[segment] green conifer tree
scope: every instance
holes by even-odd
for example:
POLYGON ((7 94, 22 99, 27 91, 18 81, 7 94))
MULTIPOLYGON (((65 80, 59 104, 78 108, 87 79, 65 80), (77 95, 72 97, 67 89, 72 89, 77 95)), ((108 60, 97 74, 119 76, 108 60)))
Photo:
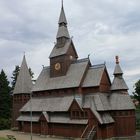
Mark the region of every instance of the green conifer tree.
POLYGON ((11 88, 9 86, 9 82, 5 73, 4 70, 1 70, 0 77, 0 117, 2 118, 9 119, 11 116, 11 97, 10 92, 11 88))
POLYGON ((11 84, 12 86, 12 91, 14 88, 16 83, 17 77, 19 73, 20 68, 17 64, 15 67, 15 69, 12 74, 12 78, 11 76, 12 80, 11 84))

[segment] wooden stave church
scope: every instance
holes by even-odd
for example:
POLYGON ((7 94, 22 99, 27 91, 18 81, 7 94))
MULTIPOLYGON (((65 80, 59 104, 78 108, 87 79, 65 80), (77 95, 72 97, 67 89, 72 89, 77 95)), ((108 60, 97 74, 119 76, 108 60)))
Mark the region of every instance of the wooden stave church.
POLYGON ((58 24, 59 24, 58 30, 56 38, 57 41, 49 57, 50 61, 50 66, 44 67, 37 80, 33 86, 28 69, 25 56, 23 58, 20 71, 17 80, 13 94, 13 102, 12 123, 12 127, 18 127, 19 131, 30 132, 30 127, 31 121, 30 112, 31 110, 30 105, 32 104, 32 132, 42 135, 52 135, 68 137, 77 137, 81 138, 90 137, 89 132, 98 139, 107 139, 112 138, 121 139, 125 138, 130 139, 135 139, 135 108, 128 93, 128 88, 123 78, 123 73, 119 64, 118 56, 116 59, 116 64, 114 72, 114 79, 112 83, 111 82, 105 64, 92 65, 89 58, 79 59, 73 42, 69 34, 67 27, 67 22, 64 10, 63 5, 62 6, 61 11, 58 24), (32 102, 30 99, 30 95, 32 95, 32 102))

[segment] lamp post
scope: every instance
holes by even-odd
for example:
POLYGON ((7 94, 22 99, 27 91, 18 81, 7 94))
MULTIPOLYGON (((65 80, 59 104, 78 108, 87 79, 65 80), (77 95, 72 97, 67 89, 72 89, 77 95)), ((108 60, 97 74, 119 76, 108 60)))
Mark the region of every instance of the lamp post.
POLYGON ((32 140, 32 91, 30 94, 30 137, 31 135, 30 139, 32 140))

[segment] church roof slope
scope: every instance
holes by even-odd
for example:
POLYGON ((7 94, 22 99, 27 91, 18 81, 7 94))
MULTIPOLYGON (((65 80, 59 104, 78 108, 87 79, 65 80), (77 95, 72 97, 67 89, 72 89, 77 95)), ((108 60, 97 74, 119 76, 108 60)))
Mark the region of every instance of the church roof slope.
POLYGON ((80 85, 81 81, 82 78, 85 72, 87 66, 89 62, 89 60, 88 59, 84 59, 80 61, 79 60, 74 63, 71 64, 68 70, 68 71, 65 76, 55 77, 50 77, 50 68, 48 67, 44 68, 38 78, 35 85, 34 86, 32 90, 33 91, 39 91, 57 89, 69 88, 74 87, 78 87, 80 85))
POLYGON ((26 59, 24 55, 23 59, 20 69, 19 74, 17 78, 17 79, 13 93, 14 94, 27 93, 31 93, 31 89, 33 85, 32 83, 30 74, 28 68, 26 61, 26 59))
POLYGON ((58 24, 64 23, 67 24, 67 22, 64 10, 63 6, 63 2, 62 4, 61 11, 58 24))
POLYGON ((107 111, 111 110, 110 103, 109 105, 108 98, 108 94, 106 93, 101 94, 103 93, 97 93, 91 97, 93 97, 94 104, 95 102, 96 110, 99 111, 107 111))
POLYGON ((63 26, 62 26, 58 28, 58 30, 56 38, 65 37, 70 38, 70 37, 67 27, 63 26))
POLYGON ((101 85, 100 84, 103 72, 104 72, 105 66, 104 64, 100 65, 97 65, 90 67, 88 71, 84 81, 82 87, 93 87, 101 85))
POLYGON ((64 47, 57 47, 57 46, 56 44, 52 51, 49 57, 51 58, 56 56, 60 56, 66 54, 68 50, 70 45, 71 45, 72 41, 72 39, 68 39, 65 44, 64 47))
POLYGON ((110 102, 111 108, 113 110, 128 110, 135 109, 135 107, 129 95, 125 94, 117 93, 112 93, 110 96, 110 100, 109 98, 110 102))
MULTIPOLYGON (((20 121, 26 121, 30 122, 31 120, 31 116, 29 115, 21 115, 15 120, 20 121)), ((40 115, 32 115, 32 121, 34 122, 38 122, 40 117, 40 115)))
POLYGON ((119 58, 120 57, 116 56, 116 64, 114 72, 114 78, 111 86, 111 90, 114 91, 128 90, 128 88, 126 84, 124 79, 123 78, 123 73, 119 64, 119 58))
POLYGON ((113 74, 115 75, 118 74, 123 74, 122 70, 119 64, 116 64, 115 69, 113 74))
POLYGON ((125 82, 123 78, 124 77, 114 77, 111 87, 111 90, 127 90, 128 88, 128 87, 125 82))
MULTIPOLYGON (((62 97, 55 97, 39 98, 32 98, 32 102, 33 106, 32 107, 32 111, 38 112, 47 111, 45 112, 49 111, 52 112, 57 111, 55 112, 64 111, 68 111, 69 108, 74 98, 73 96, 66 96, 62 97)), ((20 111, 23 112, 29 112, 30 110, 30 99, 21 109, 20 111)))
POLYGON ((50 116, 50 122, 55 123, 60 123, 73 124, 87 124, 88 123, 88 119, 72 119, 68 116, 64 115, 66 116, 62 115, 64 116, 61 115, 61 116, 56 115, 58 116, 55 115, 54 116, 50 116))
POLYGON ((100 97, 98 97, 97 97, 98 95, 98 94, 103 96, 107 96, 105 95, 103 95, 101 93, 97 93, 96 95, 86 95, 85 98, 84 104, 83 108, 90 108, 91 110, 94 114, 100 123, 101 124, 113 123, 114 121, 110 114, 105 111, 108 111, 112 108, 109 107, 109 103, 107 106, 106 102, 108 101, 105 101, 105 103, 100 101, 99 100, 101 99, 96 99, 100 97), (98 112, 100 111, 104 111, 105 112, 98 112), (100 104, 101 102, 101 106, 100 104))

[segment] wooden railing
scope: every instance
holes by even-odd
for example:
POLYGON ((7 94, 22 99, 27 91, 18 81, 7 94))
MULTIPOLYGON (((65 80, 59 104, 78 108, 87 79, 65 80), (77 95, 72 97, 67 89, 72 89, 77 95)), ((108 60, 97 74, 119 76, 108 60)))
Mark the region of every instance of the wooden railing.
POLYGON ((93 138, 95 138, 96 133, 95 128, 97 127, 93 126, 91 130, 89 132, 86 138, 84 139, 87 140, 93 140, 93 138))
POLYGON ((80 138, 83 138, 86 133, 88 129, 88 123, 82 134, 80 138))
POLYGON ((93 126, 89 131, 89 125, 87 125, 83 132, 81 136, 81 140, 92 140, 96 138, 96 131, 95 128, 97 127, 93 126))

